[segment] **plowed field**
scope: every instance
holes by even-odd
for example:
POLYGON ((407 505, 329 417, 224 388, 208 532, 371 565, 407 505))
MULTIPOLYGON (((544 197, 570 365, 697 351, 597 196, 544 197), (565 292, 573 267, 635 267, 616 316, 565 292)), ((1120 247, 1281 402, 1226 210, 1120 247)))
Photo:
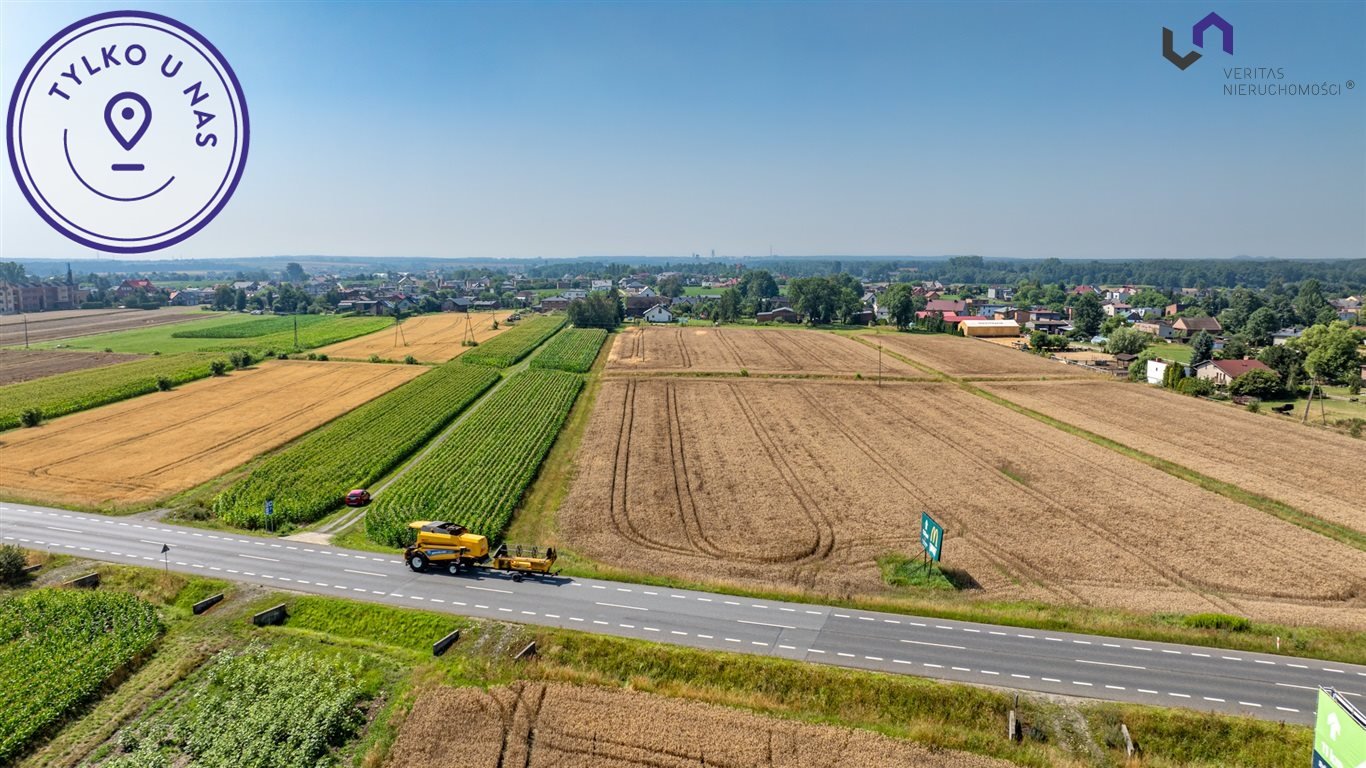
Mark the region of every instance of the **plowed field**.
POLYGON ((125 309, 97 310, 71 310, 0 316, 0 346, 21 345, 25 342, 24 318, 27 317, 27 338, 31 343, 154 326, 200 319, 210 315, 197 307, 176 307, 161 307, 157 310, 125 309))
POLYGON ((0 349, 0 386, 42 378, 60 373, 104 366, 139 359, 137 355, 74 352, 47 350, 0 349))
POLYGON ((566 544, 608 564, 699 581, 722 579, 755 587, 782 585, 837 595, 883 590, 875 558, 888 553, 917 554, 919 514, 927 510, 947 526, 944 564, 979 583, 981 596, 1102 605, 1148 611, 1227 611, 1282 621, 1366 627, 1366 554, 1232 501, 946 384, 759 381, 672 378, 604 381, 580 454, 578 473, 558 523, 566 544))
POLYGON ((1366 487, 1362 476, 1366 469, 1366 442, 1281 419, 1274 419, 1155 388, 1108 382, 991 383, 984 388, 1011 401, 1140 450, 1295 507, 1303 511, 1366 533, 1366 487))
POLYGON ((939 334, 883 333, 873 338, 886 347, 916 362, 952 376, 971 378, 1070 378, 1093 377, 1097 375, 1081 367, 1050 360, 1031 353, 980 340, 939 334))
POLYGON ((466 323, 472 328, 475 340, 480 343, 500 333, 506 326, 493 330, 491 326, 497 317, 497 313, 476 313, 442 312, 411 317, 400 324, 401 334, 392 327, 316 350, 338 359, 367 359, 373 354, 387 360, 401 360, 410 354, 420 362, 446 362, 473 348, 461 345, 466 333, 466 323))
POLYGON ((413 706, 390 752, 389 768, 423 768, 458 765, 470 768, 580 766, 595 768, 691 768, 702 765, 723 768, 834 768, 838 766, 945 768, 1008 768, 1009 762, 974 755, 927 747, 861 730, 788 721, 719 706, 632 691, 553 684, 517 683, 485 691, 477 688, 435 688, 423 694, 413 706), (452 738, 452 727, 458 728, 458 738, 452 738))
MULTIPOLYGON (((620 333, 609 356, 608 373, 737 372, 779 374, 854 375, 875 376, 878 371, 878 350, 836 334, 802 330, 767 330, 680 326, 633 328, 620 333)), ((885 376, 914 377, 925 374, 884 353, 881 366, 885 376)))
POLYGON ((427 370, 414 366, 269 361, 255 368, 188 384, 169 392, 159 392, 52 421, 37 428, 11 431, 0 437, 0 494, 12 497, 87 506, 112 507, 150 503, 205 482, 340 415, 427 370))

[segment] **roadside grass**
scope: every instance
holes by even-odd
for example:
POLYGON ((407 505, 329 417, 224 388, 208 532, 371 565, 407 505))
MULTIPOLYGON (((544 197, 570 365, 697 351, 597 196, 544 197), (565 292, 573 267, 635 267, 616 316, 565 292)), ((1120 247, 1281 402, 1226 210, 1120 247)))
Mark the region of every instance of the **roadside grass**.
POLYGON ((1140 764, 1148 768, 1225 768, 1229 766, 1272 767, 1301 765, 1310 754, 1313 746, 1313 732, 1309 727, 1230 717, 1217 717, 1180 709, 1165 709, 1122 704, 1106 703, 1089 705, 1083 710, 1093 736, 1117 764, 1123 764, 1125 743, 1120 730, 1120 723, 1127 725, 1142 755, 1140 764))
POLYGON ((284 630, 315 635, 324 640, 335 637, 365 641, 386 650, 401 649, 430 657, 432 644, 457 629, 465 633, 477 626, 474 621, 455 615, 397 608, 378 604, 311 596, 302 596, 288 599, 288 616, 283 626, 284 630))
POLYGON ((876 559, 884 582, 893 587, 912 589, 945 590, 954 590, 955 586, 938 564, 932 563, 926 564, 923 560, 908 557, 898 553, 889 553, 876 559))

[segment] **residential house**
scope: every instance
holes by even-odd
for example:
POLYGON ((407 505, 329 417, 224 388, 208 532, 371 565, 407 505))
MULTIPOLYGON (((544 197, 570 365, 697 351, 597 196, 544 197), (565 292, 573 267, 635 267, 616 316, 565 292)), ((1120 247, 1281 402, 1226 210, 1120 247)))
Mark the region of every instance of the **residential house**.
POLYGON ((566 310, 571 302, 570 299, 562 295, 543 298, 540 303, 541 311, 566 310))
POLYGON ((470 307, 471 301, 468 297, 454 297, 443 300, 441 304, 441 311, 446 312, 468 312, 470 307))
POLYGON ((1173 317, 1188 308, 1189 305, 1181 303, 1175 303, 1164 306, 1163 310, 1163 315, 1169 317, 1173 317))
POLYGON ((201 303, 201 291, 194 288, 185 289, 172 291, 169 296, 168 304, 178 306, 194 306, 201 303))
POLYGON ((665 304, 659 303, 647 310, 643 315, 646 322, 653 323, 671 323, 674 319, 674 315, 665 304))
POLYGON ((1127 303, 1112 301, 1108 301, 1102 304, 1103 312, 1108 316, 1114 317, 1117 314, 1127 317, 1128 311, 1133 308, 1127 303))
POLYGON ((641 317, 650 309, 661 304, 661 300, 656 297, 645 297, 634 295, 629 295, 624 297, 623 301, 626 317, 636 318, 641 317))
POLYGON ((962 301, 955 301, 938 299, 928 300, 925 310, 929 315, 942 317, 947 314, 958 314, 964 312, 966 308, 966 303, 962 301))
POLYGON ((151 281, 146 279, 124 279, 115 292, 119 298, 125 298, 137 292, 154 293, 157 289, 151 281))
MULTIPOLYGON (((231 285, 234 291, 244 291, 250 294, 259 290, 259 283, 255 281, 234 281, 231 285)), ((120 292, 120 296, 125 295, 120 292)), ((126 285, 129 281, 125 281, 126 285)), ((121 285, 120 290, 123 290, 121 285)))
POLYGON ((765 312, 757 312, 755 316, 757 322, 776 322, 799 323, 801 319, 799 314, 788 306, 781 306, 765 312))
POLYGON ((1292 340, 1301 337, 1304 332, 1304 328, 1300 327, 1289 327, 1278 330, 1272 334, 1272 341, 1273 345, 1283 345, 1292 340))
POLYGON ((593 279, 590 284, 590 291, 610 291, 612 288, 612 281, 608 280, 603 280, 593 279))
POLYGON ((1221 326, 1216 318, 1206 317, 1179 317, 1173 323, 1173 328, 1176 332, 1177 337, 1187 341, 1201 330, 1212 335, 1217 335, 1222 332, 1221 326))
POLYGON ((1041 331, 1050 334, 1064 334, 1072 330, 1071 324, 1067 321, 1056 319, 1039 318, 1041 319, 1030 320, 1025 324, 1025 328, 1030 331, 1041 331))
POLYGON ((987 290, 987 298, 1000 301, 1010 301, 1013 297, 1015 292, 1015 288, 1010 286, 989 286, 987 290))
POLYGON ((1132 326, 1134 330, 1152 335, 1160 339, 1169 340, 1175 337, 1176 332, 1171 323, 1159 320, 1146 321, 1135 322, 1132 326))
POLYGON ((1255 359, 1244 359, 1242 360, 1213 360, 1202 363, 1195 367, 1195 374, 1197 378, 1208 380, 1218 386, 1224 387, 1238 377, 1250 371, 1257 370, 1273 371, 1267 365, 1255 359))
POLYGON ((573 300, 586 298, 589 291, 584 289, 569 289, 562 291, 560 295, 567 299, 573 300))

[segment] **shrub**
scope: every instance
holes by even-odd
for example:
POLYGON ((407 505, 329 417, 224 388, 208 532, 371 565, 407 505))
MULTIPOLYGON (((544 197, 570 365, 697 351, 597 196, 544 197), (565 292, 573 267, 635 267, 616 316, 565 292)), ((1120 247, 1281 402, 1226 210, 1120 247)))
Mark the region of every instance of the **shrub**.
POLYGON ((255 361, 252 355, 249 351, 243 350, 235 350, 228 355, 234 368, 241 369, 249 367, 255 361))
POLYGON ((210 362, 210 368, 212 376, 221 376, 225 375, 228 365, 226 361, 219 359, 217 359, 210 362))
POLYGON ((372 353, 367 360, 371 363, 378 363, 382 361, 378 354, 374 354, 372 353))
POLYGON ((747 369, 743 368, 742 368, 738 374, 742 377, 748 377, 749 373, 747 369))
POLYGON ((404 363, 408 365, 416 365, 418 362, 416 358, 412 355, 408 355, 404 357, 404 363))
POLYGON ((23 550, 17 546, 9 544, 0 545, 0 584, 17 584, 22 578, 24 569, 27 563, 23 550))
POLYGON ((1249 412, 1254 413, 1260 412, 1260 401, 1255 400, 1247 404, 1246 408, 1249 412))
POLYGON ((311 361, 317 359, 318 355, 313 352, 309 352, 306 357, 306 359, 311 361))
POLYGON ((36 408, 25 408, 20 415, 20 422, 23 427, 35 427, 42 423, 43 416, 41 410, 36 408))
POLYGON ((109 347, 105 347, 103 351, 106 353, 112 353, 113 349, 109 347))
POLYGON ((1176 389, 1182 393, 1192 396, 1209 396, 1213 394, 1214 388, 1212 384, 1207 380, 1194 377, 1181 379, 1176 389))
POLYGON ((319 361, 328 361, 329 358, 327 354, 318 354, 317 359, 319 361))
POLYGON ((1265 399, 1274 397, 1282 393, 1282 388, 1280 378, 1275 372, 1267 370, 1251 370, 1233 379, 1229 386, 1230 394, 1250 396, 1265 399))
POLYGON ((289 359, 288 353, 281 352, 276 355, 277 359, 281 360, 285 360, 289 359))
POLYGON ((1251 622, 1243 617, 1218 613, 1204 613, 1184 616, 1181 621, 1183 625, 1193 628, 1202 629, 1223 630, 1233 632, 1245 632, 1251 629, 1251 622))
POLYGON ((165 375, 161 375, 156 377, 156 386, 158 391, 170 391, 173 387, 173 383, 171 379, 165 375))
POLYGON ((1361 394, 1362 382, 1360 378, 1357 378, 1350 383, 1348 387, 1349 393, 1354 396, 1358 396, 1361 394))

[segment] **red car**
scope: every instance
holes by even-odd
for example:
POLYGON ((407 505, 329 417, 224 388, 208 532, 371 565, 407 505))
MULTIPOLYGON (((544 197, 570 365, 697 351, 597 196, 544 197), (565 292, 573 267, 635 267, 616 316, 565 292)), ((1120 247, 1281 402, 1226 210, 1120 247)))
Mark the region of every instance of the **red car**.
POLYGON ((355 507, 363 506, 369 503, 371 499, 371 495, 367 490, 361 489, 357 489, 349 491, 345 498, 345 505, 355 507))

